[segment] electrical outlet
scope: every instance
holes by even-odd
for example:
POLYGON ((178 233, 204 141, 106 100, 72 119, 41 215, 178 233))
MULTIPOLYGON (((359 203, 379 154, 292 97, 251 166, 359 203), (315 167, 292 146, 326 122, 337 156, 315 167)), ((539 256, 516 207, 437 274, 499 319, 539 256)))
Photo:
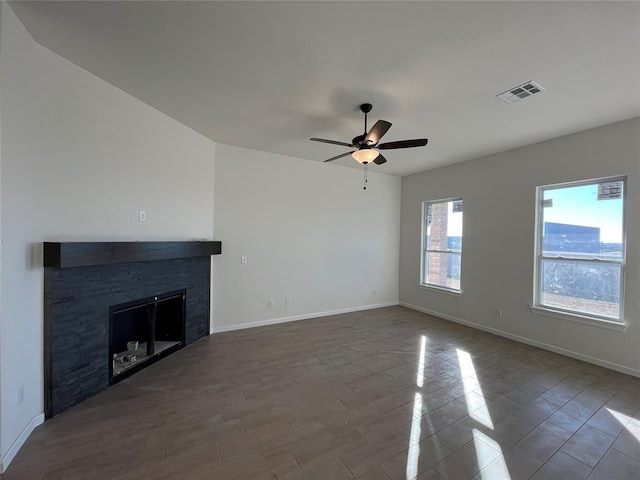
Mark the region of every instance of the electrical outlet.
POLYGON ((288 297, 286 297, 284 301, 284 305, 288 307, 290 304, 290 298, 288 297))
POLYGON ((375 289, 372 290, 372 295, 375 296, 377 295, 377 290, 375 289))
POLYGON ((247 264, 248 261, 247 256, 241 256, 241 264, 247 264))
POLYGON ((501 317, 503 316, 503 312, 501 308, 495 308, 494 313, 495 316, 497 317, 501 317))
POLYGON ((24 386, 20 386, 18 390, 18 405, 20 405, 23 403, 24 399, 24 386))
POLYGON ((139 211, 139 221, 142 222, 146 222, 146 212, 144 211, 139 211))
POLYGON ((268 306, 269 308, 273 308, 274 306, 274 300, 272 299, 268 299, 268 306))

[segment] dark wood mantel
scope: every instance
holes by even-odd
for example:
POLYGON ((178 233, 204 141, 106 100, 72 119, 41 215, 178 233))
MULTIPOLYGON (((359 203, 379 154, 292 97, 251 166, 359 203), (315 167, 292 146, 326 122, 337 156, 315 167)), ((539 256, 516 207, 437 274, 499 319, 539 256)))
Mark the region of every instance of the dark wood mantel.
POLYGON ((112 264, 161 260, 207 256, 221 254, 222 248, 220 241, 141 241, 137 242, 43 242, 43 267, 66 268, 112 264))

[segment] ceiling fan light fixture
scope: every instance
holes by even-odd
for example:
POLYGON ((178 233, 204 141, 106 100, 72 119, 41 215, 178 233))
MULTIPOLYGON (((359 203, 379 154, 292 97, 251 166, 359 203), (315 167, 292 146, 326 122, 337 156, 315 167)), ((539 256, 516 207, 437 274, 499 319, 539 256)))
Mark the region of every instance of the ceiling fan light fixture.
POLYGON ((371 163, 379 156, 379 152, 377 150, 369 148, 363 148, 352 153, 352 157, 358 162, 362 164, 366 164, 371 163))

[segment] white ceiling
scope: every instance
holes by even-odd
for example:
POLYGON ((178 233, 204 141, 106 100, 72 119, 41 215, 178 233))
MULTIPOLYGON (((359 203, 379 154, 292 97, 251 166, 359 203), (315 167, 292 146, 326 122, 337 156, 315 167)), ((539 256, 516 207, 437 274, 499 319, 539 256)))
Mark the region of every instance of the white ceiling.
MULTIPOLYGON (((405 175, 502 151, 640 115, 640 2, 270 2, 155 2, 52 1, 10 3, 37 42, 217 142, 320 161, 348 150, 341 147, 310 142, 310 136, 346 141, 363 132, 363 118, 357 106, 366 101, 374 104, 369 123, 381 118, 394 123, 384 141, 429 137, 428 147, 384 152, 389 161, 375 171, 405 175), (496 98, 496 94, 532 79, 548 91, 510 106, 496 98)), ((332 163, 358 167, 354 159, 347 157, 332 163)))

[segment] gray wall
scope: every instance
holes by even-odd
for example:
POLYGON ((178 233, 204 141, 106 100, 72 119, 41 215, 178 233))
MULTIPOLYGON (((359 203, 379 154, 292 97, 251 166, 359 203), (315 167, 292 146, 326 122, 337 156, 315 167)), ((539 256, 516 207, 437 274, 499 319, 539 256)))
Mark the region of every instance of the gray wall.
POLYGON ((467 162, 402 178, 402 208, 400 254, 400 299, 401 303, 563 353, 640 376, 640 283, 639 279, 640 219, 640 118, 630 120, 467 162), (533 301, 534 272, 535 198, 537 186, 610 176, 627 175, 627 256, 625 318, 629 328, 622 332, 532 313, 529 308, 533 301), (419 288, 421 237, 421 205, 423 201, 458 196, 464 197, 464 249, 462 261, 462 295, 458 297, 419 288), (502 319, 494 315, 495 307, 504 309, 502 319))
POLYGON ((216 237, 224 242, 223 255, 213 257, 214 331, 230 330, 398 303, 398 257, 401 178, 376 173, 376 165, 370 168, 367 191, 363 190, 363 170, 316 162, 219 144, 216 148, 215 196, 214 207, 216 237), (241 256, 247 256, 248 263, 241 264, 241 256), (273 299, 274 307, 268 308, 268 299, 273 299))

